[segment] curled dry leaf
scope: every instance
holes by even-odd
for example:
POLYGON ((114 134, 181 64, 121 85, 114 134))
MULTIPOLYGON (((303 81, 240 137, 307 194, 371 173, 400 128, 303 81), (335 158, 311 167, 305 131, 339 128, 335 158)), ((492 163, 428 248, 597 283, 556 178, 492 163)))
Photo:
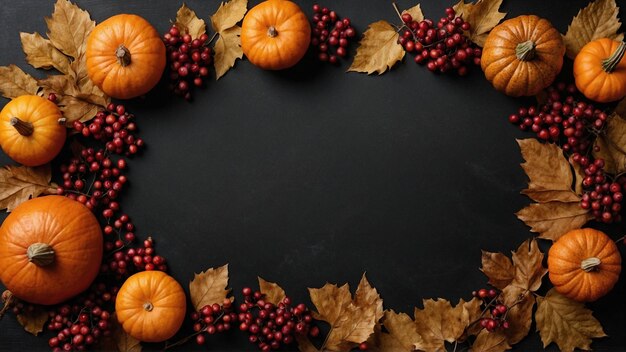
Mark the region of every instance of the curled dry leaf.
POLYGON ((55 5, 53 14, 46 18, 48 29, 47 35, 53 45, 67 56, 77 59, 84 53, 86 47, 85 40, 95 26, 95 22, 91 20, 88 12, 79 8, 79 7, 67 0, 58 0, 55 5))
POLYGON ((548 203, 539 203, 531 204, 525 208, 516 213, 517 217, 527 225, 531 227, 531 231, 540 234, 539 238, 555 241, 563 235, 571 230, 580 228, 589 221, 593 219, 593 217, 588 210, 582 209, 579 202, 550 202, 548 203))
POLYGON ((445 342, 455 342, 464 336, 466 330, 472 321, 469 320, 477 315, 475 310, 480 307, 475 304, 469 304, 461 299, 457 305, 453 308, 450 302, 444 299, 429 299, 423 301, 424 309, 415 309, 415 322, 418 334, 422 337, 422 343, 413 345, 416 349, 428 351, 438 351, 445 350, 445 342))
POLYGON ((196 13, 188 7, 183 2, 183 4, 178 11, 176 17, 175 24, 182 34, 188 34, 194 39, 198 39, 201 35, 206 33, 206 24, 204 20, 197 17, 196 13))
POLYGON ((221 305, 232 290, 227 288, 229 279, 228 270, 228 264, 217 268, 211 268, 203 272, 194 275, 194 279, 189 283, 189 288, 191 299, 193 306, 197 311, 206 305, 219 304, 221 305))
POLYGON ((512 285, 524 290, 537 291, 540 287, 543 276, 547 273, 547 269, 542 266, 544 255, 540 250, 536 240, 533 239, 524 241, 512 255, 512 259, 515 269, 515 277, 511 284, 512 285))
POLYGON ((403 11, 402 10, 402 14, 406 13, 410 14, 413 20, 414 21, 421 22, 424 18, 423 12, 422 12, 420 4, 416 5, 403 11))
POLYGON ((18 314, 16 318, 19 323, 24 329, 26 331, 36 336, 43 331, 44 326, 47 321, 49 317, 47 311, 40 306, 34 306, 34 310, 25 310, 18 314))
POLYGON ((361 72, 369 74, 376 72, 380 75, 392 67, 404 58, 405 52, 403 48, 398 42, 399 36, 394 27, 385 21, 379 21, 369 25, 368 29, 365 32, 363 38, 360 42, 353 62, 348 71, 361 72))
POLYGON ((49 40, 44 38, 38 33, 27 33, 21 32, 20 37, 23 50, 26 55, 26 59, 29 64, 36 68, 40 68, 49 69, 54 68, 66 75, 70 70, 70 62, 67 56, 66 56, 53 46, 49 40))
POLYGON ((553 201, 568 202, 576 202, 580 200, 579 196, 572 190, 572 186, 574 179, 570 164, 563 154, 561 148, 554 144, 548 143, 542 143, 533 138, 517 140, 523 157, 525 162, 520 164, 529 178, 529 187, 521 192, 535 201, 540 202, 549 202, 553 201))
POLYGON ((39 88, 37 85, 37 81, 31 76, 23 71, 18 67, 12 64, 11 65, 0 67, 0 94, 5 97, 11 99, 15 98, 21 95, 32 95, 36 94, 39 88))
POLYGON ((502 331, 493 332, 491 333, 484 329, 478 334, 476 339, 472 345, 471 352, 500 352, 505 351, 511 349, 511 347, 507 341, 506 337, 502 331))
POLYGON ((568 27, 567 33, 563 36, 566 47, 566 54, 569 58, 574 59, 583 46, 589 42, 601 38, 609 38, 621 41, 624 37, 623 33, 618 34, 617 32, 620 28, 621 24, 618 17, 619 9, 616 4, 615 0, 594 0, 587 6, 579 11, 568 27))
POLYGON ((220 78, 229 70, 233 67, 237 59, 241 59, 243 55, 240 36, 241 32, 241 27, 237 25, 243 18, 247 10, 247 0, 231 0, 227 2, 222 2, 219 8, 211 17, 211 22, 213 29, 220 35, 214 47, 215 52, 214 59, 214 65, 216 72, 216 81, 220 78))
POLYGON ((286 297, 286 293, 277 283, 269 282, 258 276, 259 288, 260 286, 260 292, 265 296, 264 299, 267 302, 277 305, 286 297))
POLYGON ((508 257, 501 253, 495 253, 482 250, 482 266, 481 270, 489 279, 488 283, 493 286, 499 289, 503 289, 511 283, 515 277, 515 267, 508 257))
POLYGON ((43 194, 56 194, 56 185, 51 182, 51 170, 49 165, 35 167, 35 168, 23 166, 6 166, 0 169, 0 209, 6 209, 10 212, 21 203, 25 201, 43 194))
POLYGON ((593 153, 595 158, 602 158, 605 162, 604 170, 609 173, 616 175, 621 173, 626 172, 626 120, 616 113, 613 113, 608 119, 607 126, 604 134, 600 135, 596 138, 595 146, 599 148, 596 152, 595 147, 593 153))
POLYGON ((554 341, 563 352, 571 352, 576 349, 589 350, 593 338, 598 338, 606 336, 598 320, 592 316, 592 311, 584 307, 584 304, 572 300, 560 294, 553 288, 547 293, 545 297, 538 297, 537 302, 538 306, 535 315, 537 330, 540 334, 544 348, 554 341))
POLYGON ((499 12, 499 9, 502 3, 502 0, 479 0, 475 3, 471 3, 465 4, 465 0, 461 0, 452 8, 454 8, 458 16, 462 17, 464 21, 468 22, 471 27, 469 31, 469 37, 471 41, 480 46, 483 46, 488 34, 507 14, 499 12))

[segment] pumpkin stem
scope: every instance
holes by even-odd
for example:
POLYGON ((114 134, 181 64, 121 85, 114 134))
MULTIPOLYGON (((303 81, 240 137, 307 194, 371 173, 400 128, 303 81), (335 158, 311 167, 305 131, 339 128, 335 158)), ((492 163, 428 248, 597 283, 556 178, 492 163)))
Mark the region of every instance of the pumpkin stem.
POLYGON ((29 261, 36 265, 41 267, 49 265, 53 263, 55 258, 55 252, 51 246, 47 244, 43 243, 34 243, 29 246, 27 250, 27 254, 29 261))
POLYGON ((532 60, 535 56, 536 50, 535 51, 536 46, 534 42, 531 40, 530 40, 520 43, 516 46, 516 55, 519 60, 524 61, 528 61, 532 60))
POLYGON ((610 73, 614 71, 614 70, 621 61, 625 54, 626 50, 626 42, 621 42, 615 52, 611 56, 607 58, 602 61, 602 66, 605 72, 610 73))
POLYGON ((26 122, 22 120, 17 117, 12 117, 10 120, 10 124, 23 136, 31 136, 34 130, 32 123, 26 122))
POLYGON ((268 29, 267 34, 269 37, 273 38, 277 36, 278 34, 278 32, 274 26, 270 26, 268 29))
POLYGON ((118 60, 118 63, 123 67, 130 65, 131 61, 131 55, 129 49, 127 48, 122 44, 116 49, 115 54, 118 60))
POLYGON ((150 312, 152 311, 154 307, 151 302, 145 302, 143 305, 144 310, 150 312))
POLYGON ((581 269, 585 271, 586 272, 590 272, 598 269, 599 265, 601 264, 601 260, 599 258, 595 257, 589 257, 591 258, 584 259, 581 263, 581 269))

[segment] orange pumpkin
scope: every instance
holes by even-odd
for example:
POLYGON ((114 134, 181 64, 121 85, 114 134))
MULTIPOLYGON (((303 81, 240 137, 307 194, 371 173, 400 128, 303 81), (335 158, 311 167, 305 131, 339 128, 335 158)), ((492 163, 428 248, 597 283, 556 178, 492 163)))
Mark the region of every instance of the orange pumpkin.
POLYGON ((535 95, 552 83, 562 67, 565 50, 565 46, 560 33, 545 19, 532 15, 523 15, 504 22, 494 28, 488 36, 485 42, 481 59, 481 65, 486 77, 494 86, 498 90, 510 96, 530 96, 535 95))
POLYGON ((563 295, 577 301, 583 302, 594 301, 608 293, 618 280, 621 269, 621 256, 615 243, 604 232, 587 228, 573 230, 559 238, 552 246, 548 254, 548 263, 549 277, 556 290, 563 295))
POLYGON ((613 39, 603 38, 588 43, 584 46, 575 58, 573 70, 577 88, 588 98, 595 101, 604 103, 618 100, 626 96, 626 59, 625 55, 626 49, 626 43, 612 40, 613 39))
POLYGON ((183 289, 175 279, 160 271, 145 271, 133 275, 124 282, 117 295, 115 306, 118 321, 129 335, 141 341, 148 342, 161 342, 173 337, 182 325, 186 312, 186 298, 183 289))
POLYGON ((242 23, 241 40, 242 50, 250 62, 259 67, 270 70, 279 70, 288 68, 300 61, 308 49, 311 33, 309 21, 298 5, 288 0, 267 0, 252 8, 246 15, 242 23))
POLYGON ((4 152, 12 159, 26 166, 38 166, 50 162, 61 150, 65 142, 66 134, 65 122, 57 105, 44 98, 33 95, 23 95, 12 100, 0 111, 0 144, 4 152))
POLYGON ((103 253, 103 241, 99 223, 93 214, 83 204, 57 195, 37 198, 21 203, 5 220, 0 229, 0 280, 16 297, 32 303, 48 305, 60 303, 88 288, 99 272, 103 253))
POLYGON ((87 39, 86 56, 87 71, 90 79, 108 95, 114 98, 127 99, 145 94, 153 88, 159 81, 165 67, 166 59, 166 48, 155 28, 143 18, 136 15, 126 14, 121 14, 109 18, 95 27, 87 39))

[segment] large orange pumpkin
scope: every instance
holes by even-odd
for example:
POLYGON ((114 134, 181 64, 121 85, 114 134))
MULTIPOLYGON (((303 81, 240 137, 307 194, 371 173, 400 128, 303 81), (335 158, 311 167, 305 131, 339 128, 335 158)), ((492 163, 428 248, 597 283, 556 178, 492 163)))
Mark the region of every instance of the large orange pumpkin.
POLYGON ((180 284, 170 276, 160 271, 146 271, 135 274, 127 279, 118 292, 116 299, 115 308, 118 320, 122 325, 123 329, 131 336, 141 341, 148 342, 160 342, 168 339, 175 335, 182 325, 186 312, 186 296, 180 284))
POLYGON ((573 230, 559 238, 551 247, 548 254, 548 267, 550 280, 558 292, 567 297, 580 302, 594 301, 608 293, 618 280, 621 269, 621 257, 617 247, 610 237, 598 230, 587 228, 573 230))
POLYGON ((36 166, 48 163, 60 152, 64 144, 66 136, 66 130, 62 115, 57 105, 44 98, 33 95, 23 95, 12 100, 0 111, 0 144, 4 152, 12 159, 26 166, 36 166))
POLYGON ((551 24, 548 20, 532 15, 523 15, 504 22, 494 28, 488 36, 485 42, 481 59, 481 65, 486 77, 494 86, 498 90, 510 96, 530 96, 535 95, 552 83, 562 67, 565 50, 565 46, 560 33, 551 24))
POLYGON ((577 88, 589 99, 603 103, 615 101, 626 96, 626 59, 625 55, 626 49, 626 43, 612 40, 613 39, 603 38, 588 43, 584 46, 575 58, 573 71, 577 88))
POLYGON ((306 16, 296 4, 287 0, 267 0, 252 8, 246 15, 242 23, 241 40, 242 50, 250 62, 259 67, 270 70, 279 70, 291 67, 301 60, 308 48, 310 42, 311 30, 309 22, 306 16))
POLYGON ((99 223, 93 214, 82 204, 61 196, 46 196, 27 201, 19 205, 5 220, 0 229, 0 280, 16 297, 32 303, 48 305, 60 303, 88 288, 99 272, 103 253, 103 241, 99 223))
POLYGON ((90 79, 108 95, 115 98, 127 99, 143 95, 153 88, 159 81, 165 67, 166 59, 166 50, 163 42, 155 28, 148 22, 140 16, 128 14, 121 14, 112 17, 97 25, 87 39, 86 56, 87 71, 90 79))

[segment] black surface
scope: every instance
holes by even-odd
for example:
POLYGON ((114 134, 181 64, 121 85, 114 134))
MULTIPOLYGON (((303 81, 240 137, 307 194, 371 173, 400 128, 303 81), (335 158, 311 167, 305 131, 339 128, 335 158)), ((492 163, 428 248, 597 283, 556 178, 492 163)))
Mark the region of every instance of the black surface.
MULTIPOLYGON (((185 286, 195 272, 230 262, 231 284, 235 289, 255 284, 257 274, 279 283, 298 301, 307 299, 306 287, 321 287, 326 281, 356 285, 363 271, 384 297, 386 307, 408 312, 424 298, 443 297, 455 301, 486 285, 486 279, 480 271, 480 249, 509 252, 532 234, 513 214, 529 201, 519 193, 527 181, 519 165, 521 159, 515 138, 532 137, 509 125, 505 118, 525 102, 496 92, 475 66, 467 78, 434 75, 409 61, 380 77, 342 73, 346 69, 321 66, 309 57, 295 68, 284 72, 265 72, 243 61, 218 82, 211 82, 192 104, 170 96, 163 84, 145 98, 127 102, 127 109, 135 114, 148 147, 142 157, 131 160, 129 176, 131 184, 121 202, 126 212, 131 215, 140 236, 154 235, 159 253, 169 259, 172 274, 185 286)), ((45 33, 44 17, 52 13, 53 1, 21 0, 0 7, 0 65, 15 63, 32 73, 21 52, 18 31, 45 33)), ((138 13, 164 32, 182 2, 169 0, 135 1, 89 1, 77 1, 97 22, 121 12, 138 13)), ((606 297, 591 306, 610 337, 593 342, 597 351, 626 351, 625 279, 606 297)), ((528 12, 549 18, 562 33, 570 20, 587 1, 507 0, 503 6, 509 18, 528 12)), ((361 34, 369 23, 382 19, 397 21, 390 1, 366 0, 329 2, 339 14, 350 17, 361 34)), ((0 322, 0 350, 46 350, 48 338, 34 338, 23 332, 11 314, 0 322)), ((231 333, 209 339, 209 350, 255 350, 241 333, 231 333)), ((425 16, 439 19, 448 1, 421 1, 425 16)), ((205 18, 217 8, 218 1, 190 0, 186 3, 205 18)), ((538 334, 532 333, 517 350, 540 350, 541 344, 538 334)), ((614 237, 623 232, 623 225, 610 229, 614 237)), ((398 2, 402 9, 415 4, 403 0, 398 2)), ((311 2, 299 1, 309 14, 311 2)), ((0 161, 4 165, 10 160, 2 154, 0 161)), ((192 342, 182 349, 197 348, 192 342)))

